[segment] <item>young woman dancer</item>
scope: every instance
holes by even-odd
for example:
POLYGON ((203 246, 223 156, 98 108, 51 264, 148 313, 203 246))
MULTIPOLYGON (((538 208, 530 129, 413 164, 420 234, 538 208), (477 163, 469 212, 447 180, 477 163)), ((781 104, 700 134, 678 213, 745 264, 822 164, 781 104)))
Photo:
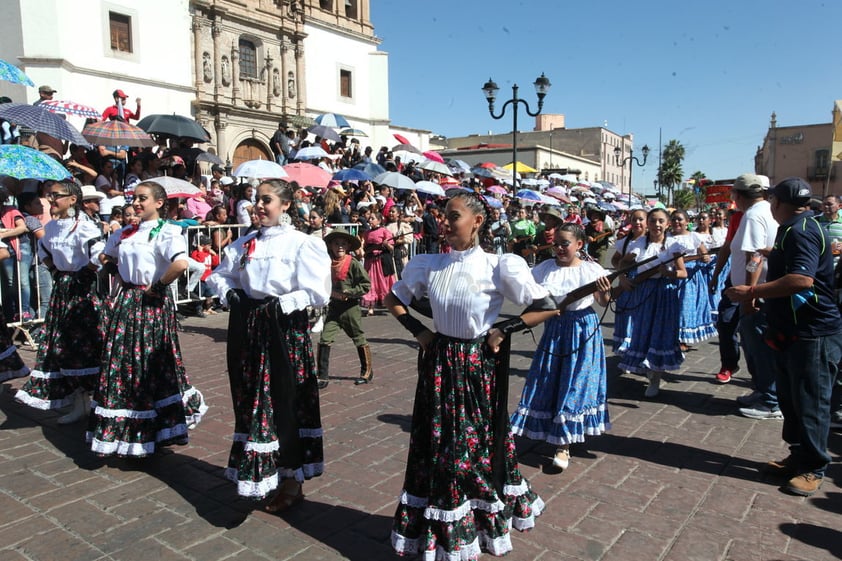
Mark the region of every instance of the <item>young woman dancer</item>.
POLYGON ((661 377, 664 372, 677 370, 685 359, 679 347, 678 332, 680 309, 676 279, 684 279, 687 275, 682 256, 684 248, 678 244, 672 245, 667 238, 669 215, 665 209, 653 209, 647 215, 648 233, 631 243, 628 253, 638 262, 653 256, 658 256, 658 260, 643 265, 637 269, 637 276, 632 280, 621 276, 621 285, 624 289, 641 291, 640 304, 631 311, 633 328, 628 348, 622 356, 619 366, 621 370, 647 375, 649 384, 645 392, 645 397, 655 397, 659 391, 661 377))
POLYGON ((190 386, 183 365, 176 328, 175 308, 168 285, 187 269, 187 245, 179 227, 166 223, 162 218, 167 199, 164 189, 152 179, 137 184, 133 204, 140 223, 126 226, 109 238, 100 259, 108 267, 116 266, 124 288, 114 299, 106 334, 99 383, 94 392, 88 439, 94 452, 103 456, 143 457, 153 454, 159 446, 187 443, 187 430, 199 422, 207 408, 200 392, 190 386))
POLYGON ((99 379, 102 354, 106 307, 98 295, 96 270, 99 264, 98 258, 104 246, 100 229, 92 222, 81 218, 82 191, 75 183, 54 183, 47 195, 54 220, 47 223, 44 235, 39 241, 39 258, 52 272, 54 285, 44 325, 43 337, 30 378, 16 396, 18 401, 39 409, 56 409, 72 404, 71 410, 57 420, 60 425, 76 422, 88 413, 88 395, 96 386, 99 379))
POLYGON ((598 315, 591 306, 595 299, 604 308, 610 300, 611 284, 607 277, 607 271, 598 263, 579 259, 586 240, 584 229, 573 223, 565 223, 555 231, 553 243, 556 259, 542 262, 532 270, 533 277, 557 299, 561 299, 575 289, 595 281, 599 289, 587 296, 568 304, 559 316, 548 320, 531 365, 517 410, 512 417, 512 432, 536 440, 542 440, 558 446, 552 464, 561 469, 567 469, 570 460, 569 445, 585 441, 585 436, 598 436, 610 428, 607 404, 605 352, 598 315))
POLYGON ((389 293, 395 281, 395 267, 393 257, 395 243, 392 233, 382 224, 383 218, 379 212, 372 212, 369 219, 370 229, 365 235, 363 248, 365 253, 365 268, 370 278, 371 288, 363 298, 361 303, 368 309, 367 316, 373 316, 375 305, 382 302, 389 293))
POLYGON ((716 334, 716 330, 711 312, 708 284, 711 275, 705 275, 705 271, 710 266, 709 246, 704 245, 702 236, 687 230, 688 220, 687 214, 682 210, 676 210, 671 215, 671 236, 668 241, 673 244, 680 244, 684 249, 685 257, 684 261, 687 272, 687 278, 678 284, 678 297, 680 302, 679 341, 682 351, 686 351, 690 345, 706 340, 716 334))
MULTIPOLYGON (((615 322, 613 338, 613 351, 620 356, 627 349, 631 339, 632 327, 632 311, 641 304, 640 297, 643 291, 623 291, 618 296, 615 305, 615 322)), ((642 209, 635 209, 630 216, 630 229, 626 236, 616 241, 614 254, 611 259, 612 265, 616 268, 627 266, 634 262, 634 255, 629 255, 629 250, 635 240, 646 234, 647 213, 642 209)), ((628 278, 634 278, 637 270, 633 270, 627 274, 628 278)))
POLYGON ((237 484, 238 495, 259 501, 278 488, 277 494, 265 507, 270 513, 285 510, 303 501, 302 482, 321 475, 324 467, 317 376, 306 310, 307 306, 322 307, 328 303, 331 291, 331 261, 323 240, 295 230, 283 217, 289 210, 293 196, 292 189, 284 182, 273 180, 259 184, 255 212, 260 222, 260 229, 238 239, 225 249, 223 260, 206 282, 229 308, 227 360, 235 419, 234 438, 225 475, 237 484))
POLYGON ((505 405, 506 377, 509 359, 494 354, 505 333, 527 323, 535 324, 559 312, 553 305, 551 311, 506 322, 502 329, 491 329, 506 297, 522 306, 548 297, 548 291, 534 281, 525 262, 520 256, 486 254, 480 246, 481 233, 487 232, 490 210, 478 195, 463 191, 452 197, 446 206, 447 240, 453 251, 447 254, 419 254, 409 261, 402 279, 395 284, 385 303, 393 315, 415 336, 422 347, 404 486, 393 523, 392 546, 401 555, 424 555, 441 559, 475 559, 484 550, 498 556, 512 550, 509 529, 529 530, 545 506, 520 473, 505 405), (407 312, 412 301, 428 295, 436 334, 407 312))

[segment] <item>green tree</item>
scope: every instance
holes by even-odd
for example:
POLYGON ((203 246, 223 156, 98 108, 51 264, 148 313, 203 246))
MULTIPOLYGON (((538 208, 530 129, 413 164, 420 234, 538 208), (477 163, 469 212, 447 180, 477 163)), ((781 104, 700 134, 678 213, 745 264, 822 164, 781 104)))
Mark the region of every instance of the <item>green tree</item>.
POLYGON ((704 206, 704 202, 706 197, 706 186, 703 180, 706 179, 706 175, 701 171, 696 171, 690 176, 694 181, 694 191, 696 198, 696 206, 699 210, 704 206))
POLYGON ((696 208, 696 197, 693 189, 685 188, 675 189, 673 193, 673 206, 678 209, 688 210, 686 209, 696 208))
POLYGON ((682 162, 685 156, 685 149, 678 140, 672 139, 664 146, 662 154, 662 162, 659 171, 659 177, 662 185, 667 188, 667 204, 671 204, 673 200, 673 192, 676 186, 680 184, 683 178, 682 162))

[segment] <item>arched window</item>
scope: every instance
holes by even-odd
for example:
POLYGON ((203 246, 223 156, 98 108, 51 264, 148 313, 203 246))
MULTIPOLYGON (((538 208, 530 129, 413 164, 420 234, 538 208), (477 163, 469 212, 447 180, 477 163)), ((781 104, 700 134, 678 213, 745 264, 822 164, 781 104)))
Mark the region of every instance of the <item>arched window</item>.
POLYGON ((240 78, 248 78, 255 79, 258 77, 257 70, 257 52, 255 43, 246 39, 240 38, 239 40, 240 62, 239 66, 240 70, 240 78))

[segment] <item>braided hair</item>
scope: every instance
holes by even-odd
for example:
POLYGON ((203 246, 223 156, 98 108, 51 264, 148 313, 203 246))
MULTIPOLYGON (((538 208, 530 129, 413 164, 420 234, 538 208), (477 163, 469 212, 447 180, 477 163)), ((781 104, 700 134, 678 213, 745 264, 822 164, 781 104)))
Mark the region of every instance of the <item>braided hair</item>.
POLYGON ((492 209, 488 204, 484 196, 473 191, 465 191, 461 190, 450 196, 450 199, 461 199, 464 204, 474 213, 483 217, 483 221, 477 234, 477 241, 482 248, 486 251, 492 251, 493 247, 493 236, 491 233, 491 223, 492 209))

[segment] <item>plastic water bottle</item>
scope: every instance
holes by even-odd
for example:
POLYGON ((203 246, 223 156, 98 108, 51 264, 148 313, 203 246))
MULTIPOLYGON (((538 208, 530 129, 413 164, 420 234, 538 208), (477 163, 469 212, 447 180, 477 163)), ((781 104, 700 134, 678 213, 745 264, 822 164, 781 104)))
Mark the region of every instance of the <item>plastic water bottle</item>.
POLYGON ((750 260, 746 265, 746 271, 752 273, 756 272, 760 266, 762 262, 763 258, 762 254, 758 252, 754 252, 750 260))

